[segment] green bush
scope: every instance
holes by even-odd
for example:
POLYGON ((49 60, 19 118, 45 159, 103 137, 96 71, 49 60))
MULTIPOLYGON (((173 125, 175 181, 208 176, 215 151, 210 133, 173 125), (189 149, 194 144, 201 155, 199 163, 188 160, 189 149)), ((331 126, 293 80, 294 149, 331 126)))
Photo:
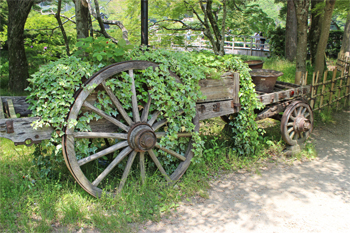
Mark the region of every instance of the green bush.
POLYGON ((270 52, 271 56, 277 56, 284 57, 285 55, 285 31, 286 29, 279 26, 273 30, 269 31, 270 39, 269 43, 270 45, 270 52))

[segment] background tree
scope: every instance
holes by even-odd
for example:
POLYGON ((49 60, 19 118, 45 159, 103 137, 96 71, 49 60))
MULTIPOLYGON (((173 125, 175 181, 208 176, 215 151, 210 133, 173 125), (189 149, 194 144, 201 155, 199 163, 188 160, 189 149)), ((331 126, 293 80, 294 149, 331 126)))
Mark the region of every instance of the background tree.
POLYGON ((342 43, 341 49, 340 51, 340 55, 344 55, 347 51, 349 56, 350 54, 350 13, 348 13, 346 24, 344 30, 343 38, 342 43))
POLYGON ((308 39, 310 50, 310 57, 311 63, 315 66, 317 47, 320 38, 321 32, 322 18, 325 5, 324 4, 324 0, 314 0, 312 1, 311 2, 311 16, 310 20, 311 22, 308 39))
POLYGON ((294 61, 295 57, 296 57, 297 43, 297 21, 295 7, 293 0, 288 0, 287 3, 287 11, 286 22, 285 43, 285 57, 290 61, 294 61))
MULTIPOLYGON (((306 72, 307 47, 307 40, 308 18, 308 12, 309 8, 310 0, 293 0, 295 5, 296 10, 297 22, 297 42, 296 63, 296 70, 297 74, 298 74, 299 71, 304 72, 306 72)), ((296 76, 295 84, 301 84, 299 83, 300 81, 299 76, 297 75, 296 76)))
POLYGON ((325 5, 322 17, 321 31, 319 40, 317 46, 317 50, 315 58, 315 72, 320 71, 318 72, 323 73, 324 68, 325 56, 325 52, 329 35, 330 26, 332 17, 332 15, 336 0, 326 0, 326 5, 325 5))
POLYGON ((7 0, 8 8, 8 39, 9 61, 9 88, 11 91, 18 92, 24 91, 24 89, 27 85, 28 71, 28 65, 24 45, 24 39, 23 35, 24 31, 24 26, 31 8, 34 4, 34 0, 7 0))

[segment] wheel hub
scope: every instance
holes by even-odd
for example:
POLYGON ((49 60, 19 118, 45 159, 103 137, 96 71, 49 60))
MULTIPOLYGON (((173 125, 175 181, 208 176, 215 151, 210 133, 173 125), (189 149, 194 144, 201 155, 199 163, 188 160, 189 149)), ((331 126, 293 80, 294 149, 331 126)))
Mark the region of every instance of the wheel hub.
POLYGON ((302 116, 300 116, 296 118, 294 122, 294 130, 299 133, 301 132, 305 132, 311 129, 311 125, 310 121, 306 118, 302 116))
POLYGON ((144 152, 151 149, 155 146, 156 142, 156 136, 152 128, 146 123, 138 123, 133 126, 130 129, 128 133, 128 142, 131 148, 132 148, 136 151, 140 152, 144 152))

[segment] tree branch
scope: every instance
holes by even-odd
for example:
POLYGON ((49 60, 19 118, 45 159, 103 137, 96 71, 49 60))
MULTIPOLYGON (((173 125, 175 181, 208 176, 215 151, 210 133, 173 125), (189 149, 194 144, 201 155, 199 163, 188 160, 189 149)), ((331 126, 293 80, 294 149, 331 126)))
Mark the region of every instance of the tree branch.
POLYGON ((115 21, 110 20, 106 20, 102 19, 100 14, 99 9, 100 8, 97 0, 94 0, 95 6, 95 10, 93 9, 91 5, 90 0, 87 0, 87 4, 91 15, 98 20, 101 31, 98 31, 102 34, 107 38, 110 38, 113 42, 117 44, 118 42, 118 41, 107 33, 105 29, 103 24, 117 25, 122 31, 123 37, 127 44, 131 44, 130 43, 128 39, 128 32, 126 28, 124 26, 121 21, 113 20, 115 21), (95 11, 96 9, 96 13, 95 11))
POLYGON ((180 20, 172 19, 166 19, 159 21, 155 22, 152 26, 158 25, 159 26, 167 30, 184 31, 186 30, 201 31, 204 29, 202 28, 191 27, 190 25, 189 25, 180 20), (169 28, 163 25, 161 25, 158 23, 165 22, 167 21, 172 22, 176 22, 180 23, 185 27, 181 28, 169 28))
POLYGON ((58 0, 57 13, 54 15, 57 20, 58 23, 62 33, 65 43, 66 51, 68 56, 70 56, 69 45, 68 39, 64 28, 60 17, 61 7, 61 0, 58 0))

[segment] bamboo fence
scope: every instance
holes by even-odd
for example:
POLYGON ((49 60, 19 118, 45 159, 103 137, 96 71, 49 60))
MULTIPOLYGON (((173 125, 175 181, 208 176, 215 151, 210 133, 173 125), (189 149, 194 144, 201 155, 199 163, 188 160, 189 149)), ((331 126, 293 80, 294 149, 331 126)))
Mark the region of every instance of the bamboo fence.
POLYGON ((336 107, 337 111, 341 106, 341 100, 344 99, 343 104, 345 106, 350 103, 350 57, 340 56, 337 61, 336 68, 332 71, 325 71, 322 77, 318 71, 317 73, 313 72, 311 91, 310 105, 314 111, 319 111, 323 108, 327 106, 329 111, 332 107, 336 107))

